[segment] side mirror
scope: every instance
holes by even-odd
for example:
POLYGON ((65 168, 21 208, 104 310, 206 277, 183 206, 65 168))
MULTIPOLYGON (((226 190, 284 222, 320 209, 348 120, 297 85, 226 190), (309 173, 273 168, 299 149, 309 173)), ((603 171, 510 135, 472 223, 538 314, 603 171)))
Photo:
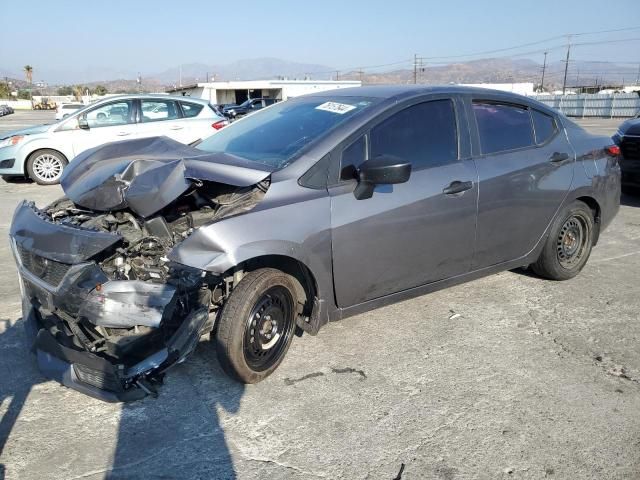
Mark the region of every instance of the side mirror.
POLYGON ((358 171, 358 183, 354 191, 354 194, 357 200, 371 198, 376 185, 405 183, 409 180, 411 172, 411 163, 397 157, 386 155, 382 155, 362 163, 358 171))
POLYGON ((78 118, 78 127, 81 129, 88 130, 91 128, 90 127, 86 118, 86 117, 83 116, 78 118))

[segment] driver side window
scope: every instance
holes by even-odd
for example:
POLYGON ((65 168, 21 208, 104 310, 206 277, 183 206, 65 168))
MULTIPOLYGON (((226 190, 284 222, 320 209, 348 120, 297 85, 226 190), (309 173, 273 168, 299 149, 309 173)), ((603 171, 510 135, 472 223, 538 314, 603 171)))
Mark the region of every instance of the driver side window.
POLYGON ((87 123, 90 128, 96 128, 129 124, 133 123, 133 100, 125 100, 122 101, 106 104, 89 111, 84 114, 82 118, 86 119, 87 123))

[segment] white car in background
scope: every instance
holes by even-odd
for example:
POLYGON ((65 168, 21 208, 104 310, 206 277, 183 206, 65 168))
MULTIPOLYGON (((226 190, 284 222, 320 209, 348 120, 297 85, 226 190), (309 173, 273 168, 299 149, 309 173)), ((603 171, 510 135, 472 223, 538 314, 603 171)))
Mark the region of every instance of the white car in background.
POLYGON ((85 105, 81 103, 63 103, 57 106, 55 118, 57 120, 61 120, 66 117, 75 112, 85 107, 85 105))
POLYGON ((0 139, 0 173, 3 177, 16 176, 27 176, 42 185, 57 184, 67 163, 83 151, 109 142, 146 137, 165 136, 182 143, 189 144, 208 137, 229 123, 225 117, 219 115, 207 101, 188 97, 146 94, 113 96, 89 105, 50 125, 44 125, 6 134, 0 139))

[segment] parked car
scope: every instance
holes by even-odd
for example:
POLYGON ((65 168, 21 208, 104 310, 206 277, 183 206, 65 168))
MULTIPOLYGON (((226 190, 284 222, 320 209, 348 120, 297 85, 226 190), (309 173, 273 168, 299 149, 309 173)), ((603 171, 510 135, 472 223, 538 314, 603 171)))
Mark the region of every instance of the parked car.
POLYGON ((14 109, 11 107, 5 104, 1 105, 0 106, 0 116, 3 116, 8 115, 14 113, 14 109))
POLYGON ((66 170, 61 182, 66 196, 42 209, 27 201, 17 207, 9 233, 22 284, 23 317, 43 374, 81 391, 105 400, 133 400, 154 392, 166 369, 186 359, 202 334, 211 333, 223 369, 245 384, 259 382, 272 373, 282 361, 297 331, 315 335, 325 323, 493 273, 528 265, 541 277, 564 281, 580 273, 600 235, 619 211, 620 171, 610 137, 593 136, 557 112, 532 99, 509 93, 459 87, 355 87, 298 97, 256 113, 204 140, 195 148, 161 137, 113 143, 82 153, 66 170))
POLYGON ((622 123, 613 137, 614 142, 620 147, 622 157, 621 161, 622 177, 622 186, 625 190, 640 189, 640 118, 630 119, 622 123))
POLYGON ((209 136, 228 124, 227 119, 215 113, 206 101, 190 98, 161 95, 127 95, 106 98, 77 111, 60 121, 50 125, 44 125, 6 134, 0 140, 0 176, 27 176, 43 186, 58 183, 64 169, 69 161, 84 151, 113 141, 164 135, 186 145, 209 136))
POLYGON ((240 117, 257 111, 274 104, 278 101, 272 98, 256 98, 254 99, 249 99, 239 105, 227 105, 223 108, 223 112, 227 117, 234 118, 240 117))
POLYGON ((81 109, 85 107, 85 105, 81 103, 63 103, 57 106, 56 112, 55 119, 60 120, 81 109))

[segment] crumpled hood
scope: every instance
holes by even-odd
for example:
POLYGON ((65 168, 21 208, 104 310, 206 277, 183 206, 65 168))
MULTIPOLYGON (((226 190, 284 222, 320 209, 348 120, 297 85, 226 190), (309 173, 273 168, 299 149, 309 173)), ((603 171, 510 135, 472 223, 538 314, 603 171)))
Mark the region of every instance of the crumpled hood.
POLYGON ((624 135, 631 135, 640 136, 640 118, 636 118, 634 119, 630 119, 622 123, 619 128, 620 133, 624 135))
POLYGON ((100 211, 110 211, 128 208, 144 218, 152 215, 176 199, 190 187, 194 181, 212 181, 240 187, 253 185, 267 178, 273 170, 269 166, 224 153, 207 153, 165 137, 153 137, 111 143, 88 150, 80 154, 64 169, 61 185, 67 196, 76 204, 89 209, 100 211))
POLYGON ((49 124, 43 124, 45 125, 40 125, 19 130, 8 132, 1 135, 0 140, 8 138, 12 136, 19 135, 32 135, 42 133, 48 130, 52 126, 49 124))

